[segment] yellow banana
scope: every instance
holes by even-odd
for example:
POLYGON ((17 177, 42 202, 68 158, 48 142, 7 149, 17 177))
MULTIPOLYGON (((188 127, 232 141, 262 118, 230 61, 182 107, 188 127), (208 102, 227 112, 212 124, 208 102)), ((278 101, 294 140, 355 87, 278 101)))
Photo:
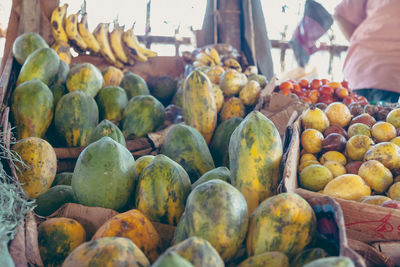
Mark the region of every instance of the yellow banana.
POLYGON ((220 60, 219 54, 216 49, 212 47, 209 47, 205 49, 205 53, 209 56, 211 57, 215 64, 216 65, 220 65, 221 61, 220 60))
POLYGON ((130 29, 124 32, 123 31, 122 38, 125 50, 129 57, 134 59, 138 61, 146 61, 148 60, 147 56, 140 52, 139 47, 136 36, 135 36, 133 32, 133 28, 130 28, 130 29))
POLYGON ((81 53, 87 50, 87 45, 86 43, 80 35, 78 31, 77 23, 78 19, 78 14, 72 14, 67 17, 66 23, 66 27, 65 27, 68 38, 76 51, 79 53, 81 53))
POLYGON ((57 41, 64 42, 68 42, 68 38, 64 28, 65 26, 65 21, 66 13, 68 6, 68 4, 64 4, 63 6, 56 7, 52 12, 50 23, 52 35, 55 40, 57 41))
POLYGON ((97 27, 95 29, 93 33, 93 34, 100 45, 100 52, 103 57, 110 63, 119 68, 123 68, 123 64, 119 61, 116 58, 111 48, 109 40, 109 24, 107 23, 99 23, 97 27))
POLYGON ((109 37, 110 39, 110 44, 113 52, 117 59, 126 64, 128 63, 128 57, 126 53, 125 52, 122 41, 122 35, 124 31, 124 26, 119 26, 117 22, 116 24, 115 22, 113 31, 111 32, 109 37))
POLYGON ((195 60, 197 61, 203 65, 206 66, 214 66, 215 64, 214 60, 209 55, 204 52, 200 52, 196 55, 195 60))
POLYGON ((87 20, 87 13, 83 13, 80 22, 78 23, 78 27, 79 33, 82 38, 86 44, 90 52, 94 54, 98 54, 100 51, 100 45, 94 36, 89 30, 87 20))
POLYGON ((225 60, 223 65, 225 68, 229 68, 237 70, 239 72, 243 71, 242 70, 242 69, 239 63, 235 59, 231 58, 225 60))

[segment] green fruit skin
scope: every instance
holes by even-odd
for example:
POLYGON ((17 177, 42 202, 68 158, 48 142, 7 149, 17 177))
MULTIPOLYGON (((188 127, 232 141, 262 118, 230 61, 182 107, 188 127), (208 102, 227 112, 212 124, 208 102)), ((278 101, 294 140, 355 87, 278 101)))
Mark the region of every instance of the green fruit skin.
POLYGON ((306 249, 301 252, 292 259, 291 263, 291 267, 302 267, 306 264, 317 259, 323 258, 327 256, 327 253, 321 248, 309 248, 311 249, 306 249))
POLYGON ((235 117, 227 120, 218 125, 216 129, 213 137, 210 144, 210 151, 213 157, 216 166, 224 166, 229 167, 229 144, 231 136, 233 132, 241 122, 244 119, 239 117, 235 117))
POLYGON ((89 139, 88 144, 92 143, 100 139, 105 136, 107 136, 111 138, 115 141, 126 147, 126 144, 125 139, 122 133, 118 127, 115 124, 108 120, 105 119, 102 121, 97 125, 89 139))
POLYGON ((63 173, 59 173, 56 175, 52 184, 53 187, 57 185, 71 185, 71 182, 73 173, 71 172, 61 172, 63 173))
POLYGON ((247 233, 248 219, 248 211, 246 201, 241 193, 231 185, 221 180, 211 180, 196 187, 190 194, 186 203, 185 211, 176 229, 174 237, 174 243, 176 244, 192 236, 198 236, 210 242, 212 246, 216 249, 224 261, 229 261, 234 256, 241 245, 247 233))
POLYGON ((273 252, 267 252, 253 256, 249 257, 238 265, 238 267, 277 267, 275 266, 284 267, 289 267, 289 261, 288 257, 284 254, 280 252, 275 251, 273 252))
POLYGON ((182 108, 183 106, 183 86, 181 86, 183 85, 179 86, 173 98, 172 103, 173 104, 177 106, 182 108))
POLYGON ((122 113, 124 109, 128 103, 128 98, 126 93, 124 89, 118 86, 108 86, 101 89, 96 97, 96 101, 98 105, 101 120, 105 119, 118 122, 122 119, 122 113))
POLYGON ((174 252, 166 252, 160 256, 152 266, 153 267, 192 267, 195 265, 192 265, 189 261, 182 257, 178 254, 174 252))
POLYGON ((19 64, 23 65, 26 59, 30 54, 39 49, 43 48, 47 48, 49 47, 45 40, 37 33, 33 32, 28 32, 30 33, 25 33, 18 36, 15 40, 12 47, 13 54, 15 58, 19 64))
POLYGON ((172 78, 168 76, 164 76, 158 77, 159 76, 150 78, 148 85, 149 85, 151 94, 164 104, 169 104, 176 91, 177 87, 177 81, 172 78))
POLYGON ((59 208, 66 203, 74 203, 76 202, 73 191, 71 186, 67 185, 56 185, 37 197, 36 200, 36 206, 34 210, 38 215, 43 216, 48 216, 55 212, 59 208))
POLYGON ((58 102, 55 112, 55 126, 57 130, 63 138, 67 145, 71 147, 82 146, 86 146, 93 131, 98 124, 98 108, 96 103, 93 98, 81 91, 77 90, 64 95, 58 102))
POLYGON ((129 150, 109 137, 104 137, 99 140, 89 145, 82 151, 77 160, 72 179, 72 187, 76 197, 77 201, 81 204, 88 206, 95 206, 113 209, 117 210, 123 207, 128 201, 134 189, 137 178, 135 161, 129 150))
POLYGON ((200 237, 192 236, 178 244, 168 248, 167 252, 175 252, 187 260, 196 267, 208 266, 209 267, 224 267, 225 265, 222 259, 218 253, 212 245, 206 240, 200 237))
POLYGON ((35 51, 28 56, 23 64, 18 77, 17 82, 17 86, 27 81, 37 78, 47 85, 49 85, 53 80, 58 71, 60 62, 59 56, 57 54, 53 49, 49 48, 42 48, 35 51))
POLYGON ((275 194, 280 176, 279 167, 283 152, 282 144, 280 135, 274 124, 266 117, 261 113, 257 111, 253 111, 240 123, 231 135, 229 146, 229 163, 231 174, 232 184, 245 196, 249 209, 251 213, 264 199, 275 194))
POLYGON ((65 85, 55 84, 53 86, 52 84, 49 88, 53 94, 54 100, 54 109, 55 109, 58 103, 62 96, 68 93, 68 91, 65 85))
POLYGON ((53 118, 53 95, 47 85, 35 77, 33 80, 22 83, 14 90, 12 100, 11 109, 17 132, 17 139, 34 136, 35 137, 43 138, 53 118))
POLYGON ((215 168, 213 160, 207 145, 202 135, 194 128, 183 124, 177 124, 171 128, 166 137, 161 150, 161 153, 166 155, 184 168, 190 177, 192 183, 196 182, 199 177, 208 171, 215 168))
POLYGON ((122 119, 122 131, 125 137, 125 138, 129 139, 133 137, 137 138, 146 136, 146 134, 157 130, 164 124, 165 114, 165 108, 157 99, 150 95, 138 95, 129 100, 129 101, 123 112, 122 119))
POLYGON ((230 176, 230 172, 228 168, 224 167, 218 167, 207 172, 200 177, 196 182, 192 184, 192 189, 193 189, 197 186, 210 180, 217 179, 219 179, 229 183, 231 182, 230 176))
POLYGON ((57 73, 54 78, 51 84, 52 85, 64 85, 65 87, 67 77, 70 70, 70 68, 68 64, 65 61, 61 60, 60 61, 59 67, 57 73))
POLYGON ((143 78, 136 74, 131 72, 126 72, 120 84, 120 88, 121 86, 127 93, 128 98, 129 100, 134 97, 140 95, 150 95, 150 93, 146 82, 143 78))
POLYGON ((146 215, 150 220, 173 225, 177 224, 185 208, 186 199, 191 190, 191 185, 190 180, 185 170, 178 164, 166 156, 161 154, 156 156, 145 168, 140 175, 136 194, 135 205, 142 213, 146 215))
POLYGON ((74 65, 70 70, 67 77, 66 81, 66 85, 69 92, 72 92, 76 90, 80 90, 84 92, 91 97, 95 97, 99 91, 103 87, 104 81, 103 76, 98 68, 92 64, 85 62, 87 63, 82 63, 74 65))
POLYGON ((253 74, 248 77, 248 81, 254 80, 258 82, 259 83, 261 88, 263 88, 267 85, 268 81, 266 77, 262 75, 257 74, 253 74))
POLYGON ((315 260, 304 265, 304 267, 355 267, 355 265, 351 259, 347 257, 343 256, 337 257, 328 257, 320 259, 315 260))

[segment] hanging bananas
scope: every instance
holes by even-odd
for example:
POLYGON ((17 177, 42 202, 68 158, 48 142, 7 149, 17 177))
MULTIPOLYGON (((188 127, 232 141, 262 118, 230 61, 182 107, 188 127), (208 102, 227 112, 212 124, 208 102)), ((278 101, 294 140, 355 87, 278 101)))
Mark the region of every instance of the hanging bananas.
POLYGON ((68 4, 64 4, 63 6, 60 6, 56 8, 52 11, 52 13, 50 21, 50 25, 53 38, 57 41, 66 43, 68 42, 68 38, 65 29, 66 11, 67 13, 68 4))
POLYGON ((99 23, 97 27, 95 29, 93 33, 93 34, 100 45, 100 52, 103 57, 110 63, 119 68, 123 68, 123 64, 118 60, 116 58, 111 48, 109 40, 109 23, 99 23))
MULTIPOLYGON (((124 32, 124 26, 119 26, 118 22, 114 22, 114 28, 112 32, 110 34, 110 44, 116 58, 125 64, 128 64, 128 57, 126 53, 125 52, 122 41, 122 35, 124 32)), ((130 61, 130 65, 133 65, 134 61, 130 61)))
POLYGON ((70 42, 74 48, 78 53, 82 53, 86 51, 88 47, 86 43, 81 36, 78 31, 77 23, 78 19, 78 13, 74 14, 72 14, 67 17, 65 29, 70 42))
POLYGON ((80 21, 78 24, 78 30, 80 35, 86 44, 88 49, 91 53, 95 55, 99 53, 100 51, 100 45, 94 36, 89 30, 87 20, 87 13, 83 13, 80 21))
POLYGON ((139 51, 139 46, 137 42, 135 41, 136 37, 133 32, 133 27, 122 34, 122 38, 124 45, 125 50, 129 57, 134 59, 138 61, 146 61, 149 59, 143 53, 139 51))

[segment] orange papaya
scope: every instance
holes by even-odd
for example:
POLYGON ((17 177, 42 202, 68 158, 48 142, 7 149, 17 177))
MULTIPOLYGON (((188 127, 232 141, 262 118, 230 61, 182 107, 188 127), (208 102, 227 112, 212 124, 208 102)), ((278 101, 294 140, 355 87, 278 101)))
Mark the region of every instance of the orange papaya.
POLYGON ((104 80, 104 87, 111 86, 119 86, 122 80, 124 75, 122 71, 119 69, 113 66, 107 66, 102 72, 102 73, 104 80))

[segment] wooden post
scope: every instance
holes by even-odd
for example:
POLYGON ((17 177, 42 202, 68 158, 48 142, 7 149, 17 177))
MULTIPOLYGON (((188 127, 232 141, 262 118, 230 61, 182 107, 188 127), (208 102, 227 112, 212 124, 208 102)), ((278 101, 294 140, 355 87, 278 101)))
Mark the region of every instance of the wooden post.
POLYGON ((240 52, 241 50, 241 21, 240 17, 241 11, 241 0, 219 0, 219 12, 220 16, 219 25, 219 43, 227 43, 231 45, 240 52))
POLYGON ((18 34, 19 35, 26 32, 34 32, 39 33, 40 29, 40 0, 23 0, 22 3, 21 7, 21 11, 19 23, 18 34))

